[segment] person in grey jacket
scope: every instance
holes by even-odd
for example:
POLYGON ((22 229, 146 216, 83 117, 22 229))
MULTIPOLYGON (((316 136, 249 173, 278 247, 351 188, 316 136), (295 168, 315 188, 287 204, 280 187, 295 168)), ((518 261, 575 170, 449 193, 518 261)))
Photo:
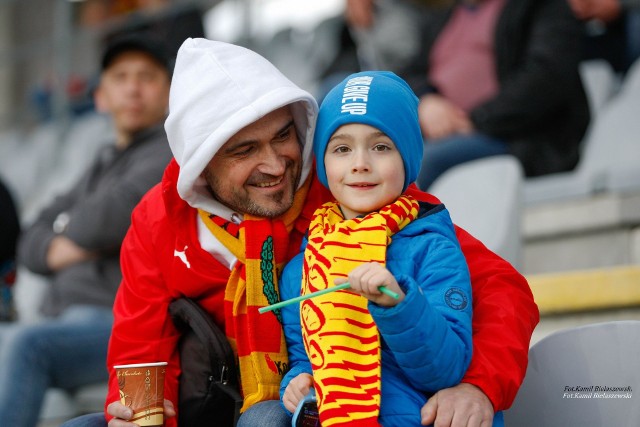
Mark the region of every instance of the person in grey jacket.
POLYGON ((122 276, 119 263, 120 245, 129 227, 132 210, 145 193, 160 180, 171 155, 163 125, 167 113, 171 71, 170 59, 162 45, 150 39, 139 37, 128 37, 114 41, 104 52, 100 82, 94 94, 97 110, 111 115, 116 137, 115 143, 101 151, 95 161, 71 190, 54 200, 24 232, 18 244, 18 262, 30 270, 50 278, 41 310, 44 320, 34 324, 15 323, 2 334, 0 344, 0 424, 16 427, 36 426, 46 389, 50 387, 72 390, 84 385, 107 380, 106 356, 112 323, 112 304, 122 276), (16 402, 22 409, 16 411, 16 402))

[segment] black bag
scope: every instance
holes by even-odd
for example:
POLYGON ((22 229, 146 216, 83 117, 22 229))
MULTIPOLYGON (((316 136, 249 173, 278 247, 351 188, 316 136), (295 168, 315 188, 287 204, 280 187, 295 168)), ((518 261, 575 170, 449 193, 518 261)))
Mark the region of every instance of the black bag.
POLYGON ((179 382, 178 423, 179 427, 196 427, 204 425, 213 425, 221 427, 232 427, 236 425, 243 400, 238 390, 238 370, 234 354, 225 335, 202 308, 191 299, 183 298, 170 303, 169 312, 175 325, 182 333, 179 344, 179 348, 182 372, 179 382))

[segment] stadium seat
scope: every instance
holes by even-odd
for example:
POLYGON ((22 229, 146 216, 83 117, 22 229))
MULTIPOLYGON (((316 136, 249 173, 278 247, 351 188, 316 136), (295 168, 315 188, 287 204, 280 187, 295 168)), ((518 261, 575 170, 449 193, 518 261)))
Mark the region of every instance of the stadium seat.
POLYGON ((640 351, 640 321, 630 320, 592 324, 559 331, 542 339, 530 349, 528 369, 523 383, 512 407, 505 412, 505 425, 521 427, 574 427, 597 426, 634 427, 640 425, 640 371, 638 367, 638 355, 640 351))
POLYGON ((483 242, 487 247, 512 263, 515 267, 519 267, 521 255, 521 197, 523 178, 522 166, 514 156, 506 155, 476 160, 458 165, 448 170, 437 179, 430 188, 430 192, 438 197, 447 207, 454 222, 483 242))
POLYGON ((637 116, 640 109, 640 60, 637 60, 628 72, 618 93, 604 105, 599 113, 594 117, 583 142, 581 161, 574 171, 527 179, 524 188, 524 200, 527 205, 537 204, 551 201, 583 197, 602 192, 615 192, 620 193, 640 190, 640 169, 637 164, 640 159, 640 121, 637 116))
POLYGON ((579 71, 587 97, 592 117, 595 118, 619 89, 620 83, 620 79, 608 61, 599 59, 583 61, 579 66, 579 71))

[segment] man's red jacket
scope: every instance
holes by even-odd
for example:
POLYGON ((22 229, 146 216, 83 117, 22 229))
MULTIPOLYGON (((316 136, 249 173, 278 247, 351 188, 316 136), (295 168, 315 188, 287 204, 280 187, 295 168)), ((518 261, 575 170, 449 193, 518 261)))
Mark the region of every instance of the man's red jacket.
MULTIPOLYGON (((178 380, 180 365, 177 346, 179 335, 169 316, 168 307, 173 300, 183 297, 195 298, 224 331, 223 296, 230 271, 201 248, 197 236, 197 211, 180 198, 176 190, 179 167, 173 160, 166 170, 162 182, 150 190, 133 212, 131 226, 122 245, 121 260, 123 279, 114 304, 114 324, 108 352, 107 367, 110 373, 109 388, 106 404, 119 400, 119 388, 113 365, 161 361, 168 362, 164 396, 175 404, 178 400, 178 380)), ((473 298, 473 355, 471 364, 463 381, 476 385, 488 396, 497 411, 507 409, 513 401, 526 372, 530 337, 539 320, 539 313, 526 279, 507 262, 493 253, 464 230, 456 227, 456 232, 471 274, 473 298)), ((297 253, 313 213, 318 205, 330 199, 330 193, 314 179, 302 212, 290 236, 290 257, 297 253)), ((437 199, 412 187, 407 191, 419 200, 438 203, 437 199)), ((168 419, 165 426, 176 426, 176 419, 168 419)))

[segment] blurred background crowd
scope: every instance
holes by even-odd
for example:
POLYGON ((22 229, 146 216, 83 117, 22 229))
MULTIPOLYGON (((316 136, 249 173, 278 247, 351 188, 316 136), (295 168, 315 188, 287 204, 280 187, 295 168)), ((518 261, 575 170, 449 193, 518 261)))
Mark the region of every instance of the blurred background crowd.
MULTIPOLYGON (((93 96, 99 80, 101 53, 110 42, 126 34, 146 34, 161 42, 171 58, 186 37, 202 37, 243 45, 260 53, 280 68, 282 72, 321 101, 326 91, 351 72, 374 69, 392 70, 408 80, 421 100, 420 116, 426 149, 419 185, 444 199, 455 220, 527 274, 537 297, 537 274, 558 274, 554 287, 573 286, 575 281, 596 280, 585 271, 598 271, 596 285, 626 285, 618 303, 596 309, 640 305, 640 228, 640 119, 640 0, 67 0, 0 0, 0 225, 0 322, 32 321, 39 316, 35 308, 47 280, 15 263, 15 247, 20 231, 30 226, 42 208, 71 186, 113 136, 109 118, 97 112, 93 96), (497 158, 493 163, 477 163, 487 157, 497 158)), ((41 412, 51 417, 60 404, 51 404, 41 412)), ((636 310, 608 316, 640 317, 636 310)), ((544 315, 546 301, 536 298, 544 315)), ((585 309, 564 304, 568 311, 585 309)))

